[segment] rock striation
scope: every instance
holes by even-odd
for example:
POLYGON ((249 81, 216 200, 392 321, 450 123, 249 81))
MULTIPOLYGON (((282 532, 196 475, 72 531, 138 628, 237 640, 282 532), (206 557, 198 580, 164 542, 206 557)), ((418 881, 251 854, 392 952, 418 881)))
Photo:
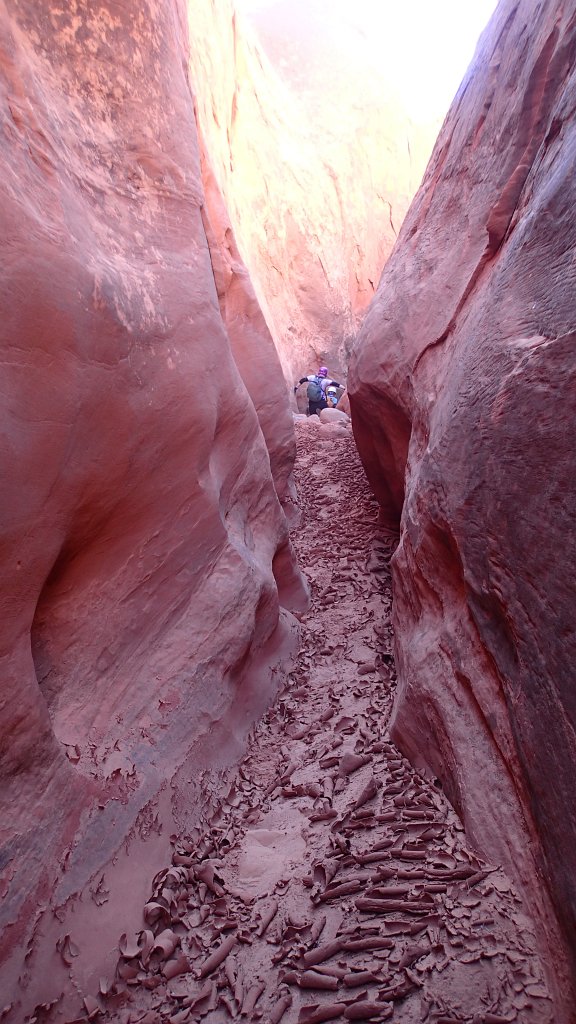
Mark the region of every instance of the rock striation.
POLYGON ((394 565, 397 654, 400 688, 394 711, 393 734, 405 754, 439 781, 460 813, 477 848, 513 872, 539 925, 543 948, 555 970, 558 1021, 574 1019, 576 827, 572 808, 576 753, 573 687, 576 532, 574 528, 575 451, 571 436, 575 410, 575 200, 576 4, 500 3, 452 107, 366 319, 352 361, 349 383, 354 431, 369 479, 379 500, 383 525, 400 537, 394 565))
POLYGON ((307 598, 294 564, 281 502, 290 499, 293 444, 285 390, 267 383, 282 372, 245 270, 233 246, 200 150, 187 71, 188 25, 186 5, 169 1, 59 5, 23 0, 0 7, 2 295, 2 508, 0 514, 1 623, 0 758, 1 798, 0 1015, 20 1022, 40 1005, 96 988, 99 971, 114 962, 119 910, 137 923, 143 896, 164 856, 169 832, 197 820, 213 772, 237 757, 250 722, 275 691, 274 670, 290 652, 294 627, 278 602, 301 607, 307 598))

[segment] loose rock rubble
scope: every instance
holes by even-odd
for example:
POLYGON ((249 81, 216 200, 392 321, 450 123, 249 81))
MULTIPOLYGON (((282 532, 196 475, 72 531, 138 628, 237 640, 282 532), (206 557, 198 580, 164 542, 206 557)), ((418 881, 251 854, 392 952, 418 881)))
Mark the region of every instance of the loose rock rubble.
POLYGON ((91 1020, 104 1007, 103 1019, 130 1024, 221 1024, 230 1019, 277 1024, 317 1024, 324 1021, 393 1021, 403 1024, 503 1024, 514 1021, 550 1024, 551 1006, 530 927, 511 885, 498 866, 484 863, 469 847, 458 818, 438 789, 421 778, 386 736, 395 681, 391 626, 390 540, 377 531, 377 507, 368 492, 350 433, 329 445, 321 442, 315 424, 297 422, 298 452, 297 476, 302 515, 293 540, 312 587, 312 607, 302 617, 302 644, 298 665, 253 734, 244 761, 223 780, 221 796, 192 835, 173 837, 172 863, 155 877, 139 935, 121 937, 116 981, 85 1007, 91 1020))

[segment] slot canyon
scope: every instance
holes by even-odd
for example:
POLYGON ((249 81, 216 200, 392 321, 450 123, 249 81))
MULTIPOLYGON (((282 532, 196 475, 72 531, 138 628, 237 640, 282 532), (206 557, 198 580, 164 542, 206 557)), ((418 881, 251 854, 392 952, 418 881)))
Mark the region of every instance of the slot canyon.
POLYGON ((341 0, 34 0, 0 0, 2 296, 2 503, 0 511, 0 1021, 4 1024, 224 1024, 229 1020, 275 1024, 390 1020, 399 1024, 572 1024, 576 1021, 576 584, 574 419, 576 410, 576 0, 499 0, 449 110, 417 115, 396 87, 386 59, 400 44, 393 23, 360 29, 341 0), (306 377, 323 364, 340 386, 338 406, 308 416, 306 377))

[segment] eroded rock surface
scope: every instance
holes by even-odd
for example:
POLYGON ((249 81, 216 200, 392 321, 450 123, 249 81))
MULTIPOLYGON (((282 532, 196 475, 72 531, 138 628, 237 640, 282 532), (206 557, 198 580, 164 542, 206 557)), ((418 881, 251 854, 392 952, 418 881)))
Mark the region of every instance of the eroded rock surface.
MULTIPOLYGON (((0 751, 1 795, 0 1014, 21 1023, 39 1002, 58 1002, 64 991, 77 997, 97 975, 117 940, 118 907, 137 907, 174 822, 194 821, 204 797, 197 773, 236 758, 255 711, 266 704, 277 685, 268 668, 287 655, 293 629, 279 611, 277 576, 285 603, 304 600, 270 469, 281 497, 290 494, 290 461, 293 451, 285 396, 273 423, 259 407, 269 455, 256 412, 234 360, 219 306, 223 302, 238 364, 252 395, 245 364, 263 344, 262 319, 237 257, 226 279, 214 269, 203 222, 200 156, 186 66, 188 31, 185 7, 165 0, 56 6, 25 0, 0 8, 2 292, 2 508, 0 514, 1 644, 0 751)), ((266 366, 282 376, 268 339, 266 366)))
POLYGON ((574 204, 576 4, 501 3, 446 121, 425 176, 384 274, 355 351, 349 382, 354 428, 364 464, 381 506, 382 525, 401 534, 395 562, 395 619, 400 687, 391 734, 414 762, 440 779, 479 850, 510 869, 540 921, 541 942, 557 975, 557 1020, 574 1018, 573 992, 563 970, 573 973, 576 944, 576 829, 572 807, 576 750, 572 677, 576 650, 574 630, 574 510, 575 451, 571 435, 575 409, 574 204))

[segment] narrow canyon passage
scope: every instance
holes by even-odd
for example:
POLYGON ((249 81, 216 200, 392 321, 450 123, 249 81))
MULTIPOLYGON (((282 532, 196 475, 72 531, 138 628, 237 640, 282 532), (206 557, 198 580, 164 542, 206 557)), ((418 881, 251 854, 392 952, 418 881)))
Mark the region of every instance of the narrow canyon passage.
POLYGON ((461 824, 439 790, 419 777, 386 736, 395 682, 389 614, 392 599, 387 547, 378 536, 376 505, 364 480, 351 431, 325 441, 314 421, 296 423, 298 456, 295 468, 302 515, 293 537, 301 564, 312 586, 312 605, 302 619, 302 641, 298 662, 262 721, 254 728, 244 761, 223 780, 222 793, 194 835, 173 837, 173 863, 156 877, 139 935, 122 938, 116 986, 107 997, 104 1019, 129 1024, 181 1024, 199 1021, 216 1024, 235 1018, 287 1024, 340 1020, 489 1024, 517 1021, 545 1024, 553 1018, 529 923, 507 877, 495 865, 483 863, 468 846, 461 824))
POLYGON ((409 5, 318 0, 101 0, 60 5, 46 0, 9 0, 0 11, 2 295, 0 586, 0 1024, 60 1024, 99 1019, 115 1024, 248 1021, 385 1020, 431 1024, 576 1024, 576 497, 576 303, 576 0, 492 0, 451 6, 444 31, 438 6, 421 2, 422 16, 405 18, 409 5), (424 119, 444 59, 465 56, 452 30, 487 3, 494 10, 452 100, 424 119), (308 402, 306 376, 322 367, 345 387, 355 430, 292 416, 294 401, 308 402), (402 521, 402 541, 391 562, 384 531, 402 521), (413 58, 418 34, 433 70, 413 58), (299 507, 292 502, 296 431, 299 507))

